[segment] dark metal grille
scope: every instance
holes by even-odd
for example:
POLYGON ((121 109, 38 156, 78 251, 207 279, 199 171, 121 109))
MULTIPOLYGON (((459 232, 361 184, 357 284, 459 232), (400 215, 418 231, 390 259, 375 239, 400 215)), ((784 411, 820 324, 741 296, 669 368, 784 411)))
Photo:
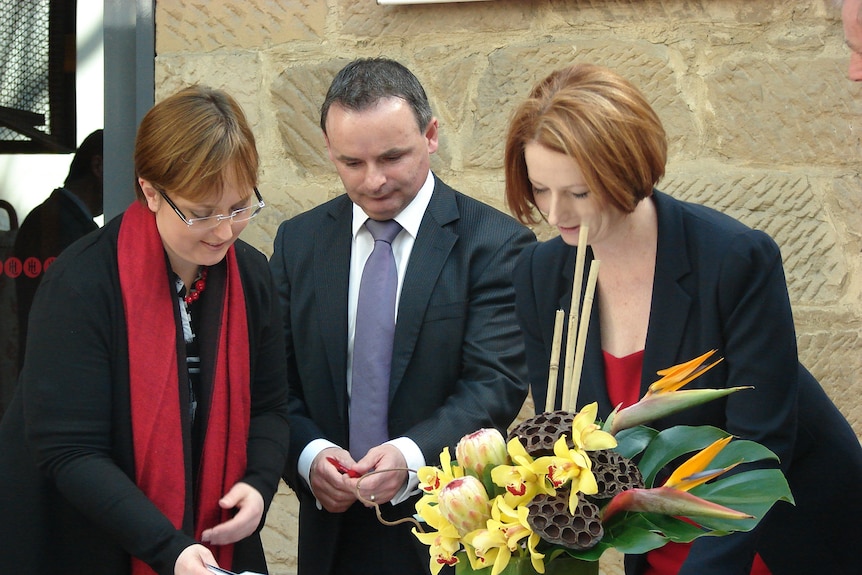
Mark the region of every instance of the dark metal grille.
POLYGON ((76 145, 75 98, 75 0, 0 0, 0 110, 0 153, 66 153, 74 151, 76 145))

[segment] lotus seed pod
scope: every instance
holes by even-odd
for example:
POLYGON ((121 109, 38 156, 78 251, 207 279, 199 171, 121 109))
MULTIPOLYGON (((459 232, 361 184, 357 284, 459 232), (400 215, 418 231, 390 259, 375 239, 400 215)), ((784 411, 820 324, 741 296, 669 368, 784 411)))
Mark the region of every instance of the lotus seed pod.
POLYGON ((570 513, 568 504, 569 494, 567 489, 557 491, 556 495, 539 494, 528 504, 529 514, 527 520, 532 530, 547 542, 578 550, 587 550, 599 543, 604 534, 600 518, 600 509, 583 497, 578 497, 578 504, 574 514, 570 513))
POLYGON ((572 425, 576 414, 565 411, 558 410, 538 414, 520 423, 509 434, 509 439, 518 437, 528 453, 534 457, 553 454, 554 445, 559 438, 565 434, 570 448, 575 447, 571 441, 572 425))
POLYGON ((643 478, 638 468, 632 461, 613 450, 600 450, 587 453, 593 464, 592 471, 598 486, 598 492, 591 496, 596 499, 609 499, 626 490, 644 487, 643 478))

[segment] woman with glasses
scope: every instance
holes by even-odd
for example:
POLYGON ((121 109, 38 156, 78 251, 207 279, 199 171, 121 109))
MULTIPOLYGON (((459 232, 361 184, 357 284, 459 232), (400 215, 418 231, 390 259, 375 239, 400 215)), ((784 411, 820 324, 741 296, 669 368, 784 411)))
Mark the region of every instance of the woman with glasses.
POLYGON ((0 571, 31 574, 78 573, 208 575, 210 566, 240 571, 267 572, 259 534, 284 465, 288 440, 285 360, 280 314, 265 256, 237 237, 265 205, 257 188, 258 156, 252 132, 238 103, 224 92, 198 86, 185 89, 155 105, 140 123, 135 146, 136 201, 121 215, 68 248, 49 269, 34 300, 26 355, 17 394, 0 427, 0 542, 0 571))

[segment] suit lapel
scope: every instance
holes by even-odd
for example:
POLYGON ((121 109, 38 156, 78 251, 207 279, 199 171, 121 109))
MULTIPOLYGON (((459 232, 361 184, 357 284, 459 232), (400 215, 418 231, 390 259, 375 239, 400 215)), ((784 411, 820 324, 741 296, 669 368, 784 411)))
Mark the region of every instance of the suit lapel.
POLYGON ((345 337, 323 337, 335 397, 339 413, 346 413, 347 396, 346 372, 348 323, 347 319, 350 254, 352 239, 352 204, 345 194, 340 201, 333 202, 326 216, 332 220, 320 226, 315 235, 314 258, 315 290, 316 314, 320 322, 320 334, 342 333, 345 337))
POLYGON ((435 188, 425 213, 412 249, 400 296, 390 379, 390 401, 402 380, 417 342, 427 309, 439 277, 459 236, 445 226, 460 218, 453 190, 435 178, 435 188))
POLYGON ((658 378, 657 371, 678 363, 677 359, 691 307, 691 297, 682 285, 683 278, 691 272, 690 258, 688 253, 682 212, 674 201, 657 190, 654 195, 658 219, 658 238, 656 264, 646 350, 641 381, 641 395, 646 392, 647 387, 658 378), (651 346, 649 342, 662 342, 651 346))

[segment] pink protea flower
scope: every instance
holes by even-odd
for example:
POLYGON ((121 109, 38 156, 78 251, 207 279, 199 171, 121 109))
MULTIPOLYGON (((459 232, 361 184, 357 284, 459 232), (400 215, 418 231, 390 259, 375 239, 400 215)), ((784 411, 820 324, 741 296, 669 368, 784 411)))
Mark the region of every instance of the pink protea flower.
POLYGON ((442 516, 453 525, 462 537, 477 529, 484 528, 490 516, 490 502, 482 482, 471 475, 451 480, 438 494, 438 503, 442 516))
POLYGON ((481 478, 486 467, 505 464, 509 463, 504 436, 496 429, 484 428, 463 437, 456 446, 456 458, 459 465, 472 472, 481 478))

